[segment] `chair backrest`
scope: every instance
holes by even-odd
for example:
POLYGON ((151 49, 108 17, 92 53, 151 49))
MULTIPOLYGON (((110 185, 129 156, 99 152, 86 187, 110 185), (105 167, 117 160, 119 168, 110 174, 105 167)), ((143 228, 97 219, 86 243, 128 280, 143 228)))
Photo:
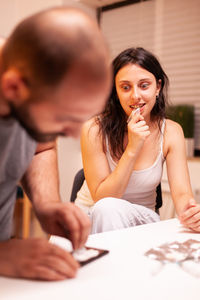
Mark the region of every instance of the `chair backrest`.
POLYGON ((84 170, 82 169, 80 169, 76 174, 74 178, 72 189, 71 195, 70 198, 70 202, 74 202, 77 196, 77 194, 81 187, 83 183, 85 178, 84 174, 84 170))
MULTIPOLYGON (((71 194, 70 201, 73 202, 74 202, 77 196, 77 193, 80 189, 83 183, 85 178, 84 174, 84 170, 82 169, 80 169, 76 174, 74 180, 71 194)), ((157 186, 156 193, 157 193, 156 200, 156 205, 155 209, 157 213, 158 211, 158 210, 162 205, 162 198, 161 183, 157 186)))
POLYGON ((162 207, 162 195, 161 184, 160 182, 156 189, 156 195, 157 193, 156 198, 156 204, 155 209, 157 213, 158 211, 158 209, 162 207))

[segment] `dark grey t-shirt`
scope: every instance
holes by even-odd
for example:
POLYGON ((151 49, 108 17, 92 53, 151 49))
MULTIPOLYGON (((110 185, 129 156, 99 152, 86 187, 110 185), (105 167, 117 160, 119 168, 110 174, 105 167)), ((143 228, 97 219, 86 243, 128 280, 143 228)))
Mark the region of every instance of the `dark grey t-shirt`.
POLYGON ((15 119, 11 118, 0 118, 0 241, 6 240, 10 238, 12 231, 12 224, 13 214, 16 196, 17 185, 24 174, 34 155, 36 148, 36 143, 20 125, 15 119))

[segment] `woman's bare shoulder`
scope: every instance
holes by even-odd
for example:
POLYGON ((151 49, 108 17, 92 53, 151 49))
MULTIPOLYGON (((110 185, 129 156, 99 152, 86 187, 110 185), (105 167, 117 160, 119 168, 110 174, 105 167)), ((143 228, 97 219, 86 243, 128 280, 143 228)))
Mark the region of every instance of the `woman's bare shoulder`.
POLYGON ((89 135, 91 137, 96 137, 99 133, 99 125, 97 121, 96 117, 94 117, 90 119, 83 124, 82 129, 81 136, 89 135))
POLYGON ((168 119, 166 119, 166 134, 174 135, 178 134, 182 134, 183 132, 182 128, 180 124, 172 120, 168 119))
POLYGON ((174 149, 174 147, 181 146, 183 145, 184 139, 184 134, 182 128, 178 123, 173 121, 169 119, 167 119, 166 122, 165 132, 164 139, 164 151, 166 157, 166 155, 170 149, 174 149))

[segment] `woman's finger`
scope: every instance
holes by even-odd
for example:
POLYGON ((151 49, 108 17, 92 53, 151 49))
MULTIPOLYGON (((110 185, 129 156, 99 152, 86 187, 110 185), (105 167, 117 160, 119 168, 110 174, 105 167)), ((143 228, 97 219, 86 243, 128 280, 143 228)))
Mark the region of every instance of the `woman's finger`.
POLYGON ((181 220, 185 222, 187 219, 191 218, 191 217, 199 212, 200 212, 200 208, 199 206, 195 206, 195 207, 188 208, 186 211, 179 216, 181 220))

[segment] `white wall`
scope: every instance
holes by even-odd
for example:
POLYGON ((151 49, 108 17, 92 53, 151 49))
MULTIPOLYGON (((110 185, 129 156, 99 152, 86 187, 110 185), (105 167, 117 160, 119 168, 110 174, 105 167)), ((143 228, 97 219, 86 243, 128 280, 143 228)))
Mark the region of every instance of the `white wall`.
POLYGON ((25 0, 1 0, 0 3, 0 35, 7 37, 10 33, 11 31, 18 22, 24 18, 30 15, 43 9, 45 9, 49 7, 60 5, 62 4, 62 0, 33 0, 29 1, 25 0))
POLYGON ((72 0, 62 0, 63 5, 72 6, 72 7, 76 7, 82 10, 86 13, 92 17, 96 18, 96 10, 93 8, 85 4, 77 2, 78 1, 72 0))
POLYGON ((63 201, 68 201, 70 198, 73 181, 74 177, 76 173, 82 166, 81 154, 80 145, 79 139, 68 138, 60 137, 58 140, 58 164, 59 168, 60 186, 60 191, 61 197, 63 201))

